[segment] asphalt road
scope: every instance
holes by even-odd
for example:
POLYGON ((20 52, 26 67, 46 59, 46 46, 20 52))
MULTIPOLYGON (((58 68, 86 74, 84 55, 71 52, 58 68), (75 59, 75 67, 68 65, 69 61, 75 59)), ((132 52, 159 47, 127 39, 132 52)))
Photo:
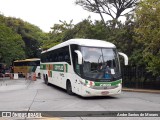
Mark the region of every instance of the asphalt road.
MULTIPOLYGON (((36 81, 22 79, 14 80, 8 80, 8 78, 3 79, 5 80, 0 79, 0 111, 160 111, 160 94, 148 93, 128 92, 124 92, 120 95, 109 97, 99 97, 83 98, 79 96, 75 95, 71 96, 66 93, 66 91, 55 86, 51 85, 48 86, 44 84, 44 83, 40 78, 36 81)), ((59 118, 55 118, 54 119, 59 120, 63 119, 72 120, 106 120, 125 120, 123 119, 130 120, 138 120, 136 119, 142 120, 144 119, 149 120, 153 119, 154 120, 159 120, 160 118, 160 117, 118 117, 116 118, 110 117, 61 117, 59 118)), ((5 119, 6 120, 9 120, 9 118, 5 118, 5 119)), ((23 118, 28 120, 30 118, 23 118)), ((53 119, 53 118, 45 118, 48 119, 53 119)))

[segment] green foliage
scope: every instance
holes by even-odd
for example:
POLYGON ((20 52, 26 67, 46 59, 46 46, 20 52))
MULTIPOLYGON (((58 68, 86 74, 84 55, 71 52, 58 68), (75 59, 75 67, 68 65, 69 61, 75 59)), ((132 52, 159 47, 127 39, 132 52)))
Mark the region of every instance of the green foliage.
POLYGON ((75 35, 76 38, 83 38, 94 39, 98 39, 105 40, 106 38, 106 30, 102 22, 100 21, 96 21, 93 23, 90 19, 89 17, 88 19, 86 19, 76 25, 75 26, 74 30, 77 31, 75 35))
POLYGON ((50 39, 48 40, 43 41, 43 47, 42 45, 43 50, 47 49, 67 40, 75 38, 80 38, 97 39, 105 39, 106 37, 106 29, 104 27, 103 23, 100 21, 95 21, 95 23, 94 23, 89 19, 91 18, 88 18, 84 20, 75 25, 71 22, 73 22, 72 20, 68 23, 65 21, 60 21, 60 24, 54 24, 53 28, 52 26, 52 31, 48 34, 50 39))
POLYGON ((23 20, 11 17, 5 17, 5 16, 0 14, 0 54, 0 62, 4 62, 8 64, 12 64, 10 63, 14 60, 20 59, 27 58, 39 57, 40 55, 41 50, 40 49, 43 43, 43 41, 49 40, 48 34, 39 29, 38 27, 27 22, 24 22, 23 20))
POLYGON ((24 43, 21 37, 21 36, 16 33, 12 31, 13 30, 9 28, 3 24, 0 24, 0 47, 1 45, 0 50, 0 62, 3 62, 9 65, 9 63, 10 65, 12 61, 16 59, 23 59, 25 57, 23 47, 24 47, 24 43))
POLYGON ((86 19, 81 22, 80 22, 76 25, 75 26, 74 30, 77 31, 75 35, 76 38, 90 38, 90 39, 95 37, 93 37, 94 33, 93 35, 93 29, 94 25, 93 25, 91 20, 89 18, 87 19, 86 19))
POLYGON ((117 47, 119 51, 126 53, 129 57, 129 64, 132 65, 142 66, 140 65, 147 66, 149 71, 156 75, 160 75, 160 31, 160 4, 159 0, 143 0, 139 5, 136 12, 136 17, 134 20, 133 15, 128 15, 125 23, 121 23, 120 21, 116 21, 114 29, 113 26, 113 21, 107 21, 104 27, 104 21, 92 21, 89 17, 76 24, 73 24, 73 20, 69 21, 69 23, 65 21, 60 21, 60 23, 54 25, 49 33, 45 33, 38 28, 38 27, 24 21, 20 19, 13 18, 0 15, 0 46, 2 46, 0 49, 0 62, 8 62, 14 59, 20 59, 25 57, 29 58, 30 57, 39 57, 40 53, 39 47, 43 50, 47 49, 67 40, 74 38, 78 38, 97 39, 108 41, 114 43, 117 47), (11 51, 9 49, 10 47, 11 51))
POLYGON ((51 29, 53 30, 51 31, 47 34, 45 35, 49 37, 47 38, 49 39, 43 40, 42 47, 41 45, 42 50, 45 50, 58 44, 69 39, 74 38, 70 35, 72 35, 72 30, 74 26, 72 23, 72 19, 70 22, 70 23, 65 22, 67 21, 60 21, 60 24, 54 24, 54 25, 51 29))
POLYGON ((60 44, 60 42, 57 42, 53 40, 47 40, 43 41, 41 48, 43 50, 41 51, 46 50, 58 44, 60 44))
POLYGON ((5 22, 5 17, 4 16, 0 14, 0 24, 6 23, 5 22))
POLYGON ((139 61, 141 54, 140 56, 141 53, 139 49, 139 45, 137 45, 137 42, 133 39, 134 33, 134 27, 133 16, 129 16, 126 22, 123 24, 120 22, 117 23, 118 26, 114 29, 113 30, 111 24, 108 20, 107 27, 104 27, 104 25, 102 21, 96 21, 94 22, 90 20, 90 17, 82 21, 75 25, 72 24, 72 20, 70 23, 62 22, 60 23, 62 24, 56 24, 52 27, 52 31, 49 33, 50 39, 51 40, 44 41, 43 48, 43 49, 47 49, 61 42, 65 41, 69 39, 76 38, 98 39, 111 42, 115 44, 119 50, 125 53, 129 56, 130 60, 130 64, 141 64, 144 62, 140 60, 139 61))
POLYGON ((144 49, 143 50, 143 58, 145 61, 147 65, 148 70, 151 72, 153 72, 154 75, 160 75, 160 1, 158 0, 143 0, 139 6, 139 7, 136 12, 136 19, 137 25, 135 29, 136 35, 137 33, 136 37, 135 37, 139 45, 140 43, 144 49))
POLYGON ((31 24, 27 22, 24 22, 23 20, 10 17, 8 17, 7 19, 6 17, 5 23, 8 27, 12 28, 12 30, 19 34, 20 35, 21 35, 23 40, 25 44, 25 56, 28 58, 39 57, 40 53, 39 49, 41 46, 43 40, 50 39, 47 36, 47 34, 43 33, 38 27, 31 24))

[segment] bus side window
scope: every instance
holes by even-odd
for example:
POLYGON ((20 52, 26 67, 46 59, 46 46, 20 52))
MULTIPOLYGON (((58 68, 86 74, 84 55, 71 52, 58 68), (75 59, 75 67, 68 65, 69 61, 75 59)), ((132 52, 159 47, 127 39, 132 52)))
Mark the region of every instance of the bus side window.
POLYGON ((69 55, 66 54, 64 58, 66 62, 69 61, 69 55))
POLYGON ((69 64, 71 64, 69 52, 70 51, 64 53, 64 61, 68 63, 69 64))

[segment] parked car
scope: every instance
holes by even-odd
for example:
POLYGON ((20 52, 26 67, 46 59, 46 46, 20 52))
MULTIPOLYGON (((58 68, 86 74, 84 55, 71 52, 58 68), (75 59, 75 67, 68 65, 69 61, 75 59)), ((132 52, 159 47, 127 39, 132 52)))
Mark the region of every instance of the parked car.
POLYGON ((6 69, 8 70, 5 70, 5 77, 10 77, 10 70, 6 69))

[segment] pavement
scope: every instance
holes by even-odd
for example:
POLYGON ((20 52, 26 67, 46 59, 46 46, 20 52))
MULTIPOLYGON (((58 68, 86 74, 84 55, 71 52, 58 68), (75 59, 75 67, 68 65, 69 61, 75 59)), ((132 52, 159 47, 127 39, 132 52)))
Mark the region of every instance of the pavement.
MULTIPOLYGON (((9 79, 11 78, 7 77, 4 77, 6 78, 0 78, 0 91, 11 90, 17 89, 21 89, 25 87, 24 86, 28 85, 26 83, 25 85, 22 81, 22 83, 18 82, 18 84, 14 84, 13 86, 13 81, 14 83, 16 82, 9 79), (7 79, 8 82, 7 83, 5 82, 7 79), (9 85, 11 86, 8 86, 9 85)), ((136 92, 149 93, 153 93, 160 94, 160 90, 147 89, 143 89, 129 88, 122 88, 122 91, 131 92, 136 92)), ((20 81, 18 80, 20 79, 26 79, 24 78, 20 78, 16 80, 20 81)))
MULTIPOLYGON (((34 81, 28 80, 24 79, 26 78, 10 79, 9 77, 5 77, 5 78, 0 77, 0 91, 1 95, 3 95, 6 99, 8 102, 9 105, 10 103, 10 101, 12 105, 13 107, 14 100, 15 101, 19 100, 19 104, 22 105, 21 108, 22 106, 23 108, 23 104, 28 103, 25 101, 28 101, 33 97, 31 92, 34 91, 35 90, 30 90, 32 91, 28 93, 30 94, 25 95, 27 96, 20 94, 21 93, 18 91, 25 91, 26 88, 27 90, 30 84, 31 86, 31 81, 34 85, 34 81), (9 91, 12 91, 13 94, 14 95, 9 97, 8 94, 9 91), (9 98, 11 97, 14 99, 12 99, 13 101, 11 101, 7 98, 9 98), (15 97, 17 96, 19 95, 19 93, 21 97, 22 98, 15 97), (24 101, 23 96, 26 97, 24 101), (13 93, 16 92, 17 94, 17 95, 13 93), (5 94, 7 95, 4 95, 5 94)), ((0 120, 63 120, 62 118, 54 117, 50 118, 52 117, 33 118, 22 118, 14 117, 16 118, 10 117, 0 117, 0 120)), ((15 108, 19 109, 18 108, 18 105, 16 103, 15 108)), ((8 106, 3 105, 1 104, 1 105, 2 108, 2 106, 6 107, 8 106)), ((0 109, 0 114, 2 110, 3 109, 0 109)), ((2 99, 1 102, 2 103, 4 101, 2 99)), ((13 111, 12 109, 9 110, 13 111)), ((35 87, 37 87, 36 84, 35 87)), ((3 103, 4 104, 5 104, 5 102, 3 103)))
MULTIPOLYGON (((45 85, 41 84, 42 80, 38 80, 35 82, 36 81, 27 80, 24 78, 20 78, 16 80, 11 80, 7 77, 3 79, 1 77, 0 80, 0 93, 2 97, 3 95, 3 99, 1 99, 1 111, 3 107, 4 108, 8 107, 11 111, 15 108, 14 107, 18 109, 19 110, 29 110, 40 109, 38 108, 44 109, 45 106, 48 110, 50 105, 51 106, 56 105, 59 101, 62 96, 63 99, 57 107, 57 108, 62 107, 63 109, 63 103, 61 102, 65 101, 68 104, 66 108, 71 105, 70 109, 71 108, 75 105, 73 104, 78 104, 83 103, 80 105, 85 107, 83 108, 87 108, 86 105, 90 106, 89 108, 93 107, 93 104, 98 103, 98 106, 97 106, 93 108, 99 109, 99 108, 103 109, 104 107, 100 108, 99 104, 101 105, 106 104, 102 102, 106 100, 107 99, 98 100, 100 99, 94 99, 92 100, 88 99, 84 100, 78 99, 74 100, 69 98, 71 97, 67 95, 68 94, 61 92, 64 94, 59 95, 57 91, 55 92, 54 93, 53 89, 45 85), (50 93, 54 94, 54 96, 51 96, 50 93), (16 101, 20 101, 17 105, 16 101), (47 93, 45 90, 47 87, 47 93), (10 94, 10 91, 12 91, 12 94, 10 94), (36 90, 39 89, 39 92, 36 90), (42 94, 46 94, 45 96, 42 94), (10 97, 7 95, 11 95, 10 97), (35 100, 35 96, 37 96, 36 98, 35 100), (13 99, 8 99, 11 98, 13 99)), ((126 92, 134 92, 151 93, 157 93, 152 95, 157 97, 148 97, 152 100, 150 101, 149 99, 151 105, 145 106, 146 104, 143 104, 145 109, 149 109, 150 106, 153 106, 150 108, 157 108, 157 102, 159 105, 159 98, 157 94, 160 94, 160 90, 153 90, 139 89, 123 88, 122 91, 126 91, 124 95, 126 94, 130 94, 126 92), (153 99, 155 101, 157 101, 152 103, 153 99)), ((144 103, 144 99, 140 99, 141 93, 138 98, 131 99, 133 98, 129 97, 130 101, 127 105, 126 103, 124 104, 128 107, 124 108, 125 109, 129 107, 134 106, 136 106, 135 102, 138 102, 137 106, 138 106, 142 103, 144 103)), ((33 118, 29 119, 29 118, 23 120, 72 120, 82 120, 82 118, 71 118, 73 119, 67 118, 52 118, 47 117, 43 118, 33 118)), ((114 106, 117 111, 118 110, 122 107, 116 108, 118 107, 113 105, 116 103, 116 98, 114 99, 111 98, 107 100, 108 101, 112 101, 113 99, 113 103, 109 103, 111 104, 105 108, 114 108, 114 106)), ((129 99, 125 96, 124 99, 120 100, 119 98, 118 103, 123 103, 125 99, 129 99)), ((0 120, 12 120, 12 118, 0 118, 0 120)), ((129 96, 134 96, 138 97, 136 93, 133 93, 133 94, 129 96)), ((147 93, 145 99, 147 98, 147 103, 148 105, 148 98, 147 93)), ((138 108, 138 110, 143 108, 136 107, 133 108, 135 109, 138 108)), ((81 109, 82 107, 77 106, 81 109)), ((96 120, 96 117, 95 119, 91 118, 91 119, 96 120)), ((90 120, 86 118, 85 120, 90 120)), ((158 109, 159 111, 159 107, 158 105, 158 109)), ((49 108, 52 109, 53 107, 49 108)), ((147 119, 150 120, 150 119, 151 118, 147 119)))

